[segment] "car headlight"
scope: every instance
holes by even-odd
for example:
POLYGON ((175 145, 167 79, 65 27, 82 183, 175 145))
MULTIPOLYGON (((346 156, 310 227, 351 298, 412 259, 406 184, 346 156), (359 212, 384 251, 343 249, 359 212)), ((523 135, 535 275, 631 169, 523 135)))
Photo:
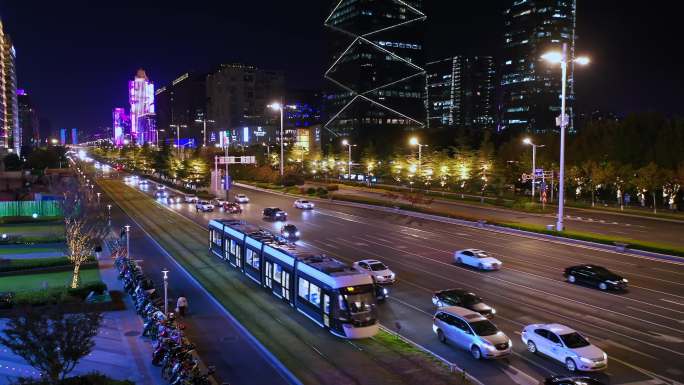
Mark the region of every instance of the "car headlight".
POLYGON ((604 351, 603 355, 603 359, 604 361, 608 359, 608 357, 606 353, 604 351))
POLYGON ((579 357, 580 361, 587 364, 592 364, 593 362, 592 360, 585 357, 579 357))
POLYGON ((386 297, 388 295, 388 291, 387 288, 383 288, 383 293, 386 297))
POLYGON ((493 307, 491 310, 491 314, 496 314, 496 311, 493 307))
POLYGON ((296 236, 300 236, 300 232, 298 230, 295 234, 296 236))
POLYGON ((391 279, 394 279, 395 277, 395 273, 391 273, 390 275, 391 279))
POLYGON ((624 279, 622 280, 624 283, 628 283, 629 282, 628 279, 624 279))
POLYGON ((282 234, 286 237, 289 237, 289 232, 285 232, 282 234))

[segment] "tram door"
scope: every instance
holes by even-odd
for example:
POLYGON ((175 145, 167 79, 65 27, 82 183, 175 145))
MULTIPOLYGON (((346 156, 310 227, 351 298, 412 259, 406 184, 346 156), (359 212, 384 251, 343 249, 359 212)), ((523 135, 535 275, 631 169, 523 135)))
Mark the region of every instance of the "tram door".
POLYGON ((290 273, 284 270, 283 269, 282 276, 282 294, 283 298, 289 302, 290 300, 290 273))
POLYGON ((330 327, 330 298, 328 294, 324 294, 323 299, 323 309, 324 313, 323 318, 324 324, 326 327, 330 327))

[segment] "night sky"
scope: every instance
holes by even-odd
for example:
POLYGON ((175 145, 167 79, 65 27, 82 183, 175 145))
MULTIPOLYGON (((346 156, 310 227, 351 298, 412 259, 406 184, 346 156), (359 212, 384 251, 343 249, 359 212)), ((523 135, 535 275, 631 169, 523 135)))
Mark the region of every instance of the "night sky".
MULTIPOLYGON (((50 119, 53 128, 74 127, 87 131, 111 124, 111 109, 116 106, 127 107, 126 82, 132 78, 137 68, 143 67, 158 88, 189 70, 203 70, 222 62, 240 62, 285 71, 290 88, 322 88, 326 51, 322 23, 327 14, 327 2, 320 0, 301 0, 292 2, 269 0, 241 1, 107 1, 105 5, 94 6, 85 1, 0 0, 0 16, 14 41, 17 52, 18 84, 29 92, 41 116, 50 119)), ((659 111, 669 114, 682 114, 684 107, 681 53, 682 41, 681 22, 677 12, 668 12, 669 6, 631 6, 623 0, 578 0, 577 51, 592 56, 593 64, 576 72, 577 106, 583 110, 599 109, 624 114, 639 111, 659 111)), ((458 54, 499 55, 502 43, 502 12, 512 0, 465 1, 461 0, 425 0, 428 25, 425 47, 428 58, 435 59, 458 54)))

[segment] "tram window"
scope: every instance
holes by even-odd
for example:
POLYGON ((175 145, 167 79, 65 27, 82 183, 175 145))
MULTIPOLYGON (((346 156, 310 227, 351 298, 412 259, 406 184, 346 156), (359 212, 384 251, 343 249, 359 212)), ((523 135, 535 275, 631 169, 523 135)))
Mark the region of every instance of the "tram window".
POLYGON ((309 290, 309 282, 306 280, 300 277, 299 280, 299 284, 298 295, 303 298, 308 300, 309 290))
POLYGON ((253 257, 254 253, 251 249, 247 249, 246 253, 246 257, 245 262, 246 264, 251 266, 253 262, 253 257))
POLYGON ((313 284, 310 284, 309 297, 309 302, 318 307, 320 307, 320 297, 321 291, 320 287, 317 286, 313 284))
POLYGON ((230 242, 230 252, 233 256, 234 255, 236 254, 237 244, 234 240, 231 239, 230 242))
POLYGON ((275 263, 274 264, 273 280, 281 284, 281 280, 282 268, 279 264, 275 263))

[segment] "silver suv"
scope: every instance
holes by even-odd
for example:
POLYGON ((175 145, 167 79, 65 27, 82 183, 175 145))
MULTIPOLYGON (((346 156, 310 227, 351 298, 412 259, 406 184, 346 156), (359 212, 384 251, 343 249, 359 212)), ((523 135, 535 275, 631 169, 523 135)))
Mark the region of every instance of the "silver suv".
POLYGON ((508 337, 486 318, 479 313, 460 307, 452 306, 438 309, 433 318, 433 332, 437 334, 439 340, 444 343, 448 341, 463 349, 468 350, 475 359, 488 358, 500 358, 511 354, 512 342, 508 337))

